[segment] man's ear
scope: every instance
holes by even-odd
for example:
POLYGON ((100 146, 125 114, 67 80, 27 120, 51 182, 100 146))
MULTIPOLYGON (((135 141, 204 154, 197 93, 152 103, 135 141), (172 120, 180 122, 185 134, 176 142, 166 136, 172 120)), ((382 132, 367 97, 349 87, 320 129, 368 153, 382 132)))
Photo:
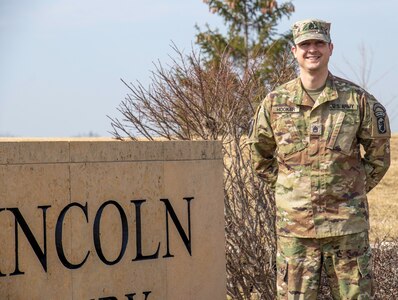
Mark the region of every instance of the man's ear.
POLYGON ((295 45, 291 47, 292 54, 293 54, 296 59, 296 50, 297 50, 295 45))
POLYGON ((332 55, 334 47, 334 45, 331 41, 329 44, 330 53, 330 57, 332 55))

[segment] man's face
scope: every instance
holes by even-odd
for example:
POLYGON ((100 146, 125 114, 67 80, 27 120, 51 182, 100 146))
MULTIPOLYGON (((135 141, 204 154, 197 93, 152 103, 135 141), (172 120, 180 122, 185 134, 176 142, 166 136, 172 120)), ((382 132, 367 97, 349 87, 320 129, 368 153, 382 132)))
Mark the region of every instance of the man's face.
POLYGON ((319 71, 327 71, 329 59, 332 54, 333 50, 333 44, 329 43, 319 40, 307 40, 303 42, 292 47, 292 51, 302 71, 310 72, 311 73, 319 71))

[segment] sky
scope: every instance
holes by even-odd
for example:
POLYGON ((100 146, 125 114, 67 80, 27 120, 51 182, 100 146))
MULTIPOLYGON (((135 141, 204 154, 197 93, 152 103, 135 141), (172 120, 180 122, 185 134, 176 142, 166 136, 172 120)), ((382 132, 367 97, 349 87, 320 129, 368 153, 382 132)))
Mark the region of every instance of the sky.
MULTIPOLYGON (((139 81, 147 87, 155 63, 167 64, 174 53, 171 47, 173 43, 182 51, 188 53, 194 45, 197 23, 202 29, 207 22, 211 27, 223 29, 224 25, 221 18, 209 12, 207 5, 200 0, 143 0, 0 0, 0 136, 39 137, 111 136, 111 122, 107 116, 122 118, 117 108, 129 91, 120 79, 135 84, 139 81)), ((331 35, 335 47, 329 67, 332 73, 358 82, 357 75, 365 57, 371 68, 368 89, 385 106, 390 117, 392 131, 398 132, 398 92, 396 88, 398 81, 398 61, 395 57, 398 49, 398 20, 396 16, 398 0, 354 0, 346 1, 292 0, 296 10, 289 19, 283 19, 277 28, 280 33, 287 32, 295 21, 310 18, 319 18, 332 22, 331 35), (366 50, 366 56, 362 55, 361 48, 366 50)))

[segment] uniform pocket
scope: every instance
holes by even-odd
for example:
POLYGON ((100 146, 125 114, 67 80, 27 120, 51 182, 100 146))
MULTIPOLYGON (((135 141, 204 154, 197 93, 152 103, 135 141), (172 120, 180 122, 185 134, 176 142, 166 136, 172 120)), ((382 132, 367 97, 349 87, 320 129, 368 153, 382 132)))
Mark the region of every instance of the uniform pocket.
POLYGON ((288 295, 288 265, 286 261, 285 260, 282 262, 278 262, 277 271, 277 299, 287 299, 288 295))
POLYGON ((340 111, 337 115, 333 123, 334 123, 331 133, 329 137, 328 142, 326 147, 331 150, 342 153, 346 155, 351 155, 353 148, 354 141, 356 137, 356 131, 358 126, 356 118, 356 113, 340 111))
POLYGON ((286 283, 288 283, 288 263, 286 263, 281 267, 280 272, 281 280, 286 283))
POLYGON ((276 259, 276 263, 277 273, 276 271, 278 285, 282 285, 287 284, 288 280, 288 263, 286 258, 283 254, 278 252, 277 255, 276 259))
POLYGON ((360 274, 359 284, 359 291, 358 300, 368 300, 372 299, 371 295, 373 294, 373 289, 372 284, 373 286, 372 277, 372 258, 371 249, 372 248, 368 247, 364 254, 363 254, 357 258, 358 269, 360 274))
POLYGON ((282 114, 276 121, 274 131, 274 135, 278 142, 278 153, 281 157, 285 157, 294 153, 298 152, 302 150, 307 146, 303 143, 302 136, 290 114, 282 114))
POLYGON ((357 261, 359 271, 362 278, 366 278, 369 277, 370 279, 371 275, 372 261, 371 249, 369 246, 368 248, 363 255, 358 256, 357 261))

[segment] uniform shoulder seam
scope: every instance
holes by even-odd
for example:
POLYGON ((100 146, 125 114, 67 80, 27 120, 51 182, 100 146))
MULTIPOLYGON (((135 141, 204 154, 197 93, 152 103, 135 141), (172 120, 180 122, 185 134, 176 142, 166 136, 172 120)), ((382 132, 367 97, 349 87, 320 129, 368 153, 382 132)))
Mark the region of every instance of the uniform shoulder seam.
POLYGON ((297 82, 297 78, 294 79, 289 81, 279 86, 273 91, 270 93, 274 95, 283 94, 287 93, 287 92, 296 86, 297 82))
POLYGON ((335 76, 333 75, 335 83, 337 86, 342 85, 347 85, 358 93, 364 94, 366 95, 370 95, 366 90, 357 84, 349 80, 341 78, 342 77, 335 76))

